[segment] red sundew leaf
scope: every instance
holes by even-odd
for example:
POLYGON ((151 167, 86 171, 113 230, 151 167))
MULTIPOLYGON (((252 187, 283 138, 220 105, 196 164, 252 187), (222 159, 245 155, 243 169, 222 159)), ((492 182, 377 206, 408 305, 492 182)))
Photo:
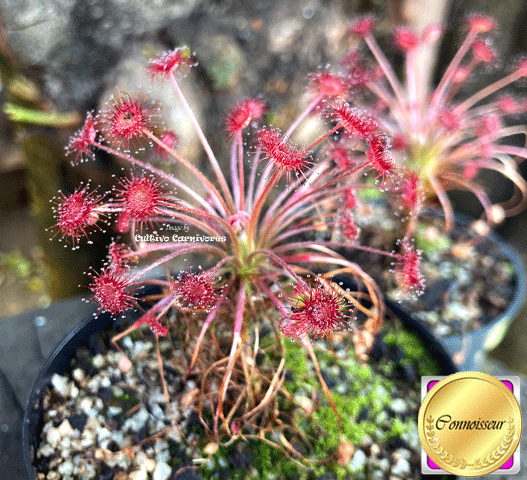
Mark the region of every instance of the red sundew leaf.
POLYGON ((476 162, 467 162, 464 166, 462 174, 463 178, 467 180, 471 180, 475 178, 479 173, 479 167, 476 162))
POLYGON ((397 275, 400 281, 401 287, 406 294, 410 293, 421 294, 424 290, 424 279, 420 270, 421 252, 412 247, 405 245, 403 248, 403 253, 400 258, 400 260, 397 264, 397 268, 399 275, 397 275))
POLYGON ((405 135, 400 133, 393 135, 392 142, 392 146, 393 150, 398 151, 404 151, 409 145, 409 144, 405 135))
MULTIPOLYGON (((167 131, 160 137, 160 141, 165 144, 168 148, 172 149, 172 150, 176 148, 179 142, 179 136, 175 132, 171 131, 167 131)), ((163 148, 158 144, 156 143, 154 147, 156 154, 164 158, 168 157, 169 153, 163 148)))
POLYGON ((395 45, 402 51, 407 53, 413 50, 418 46, 419 42, 419 38, 414 32, 409 29, 405 27, 398 27, 394 33, 394 37, 395 45))
POLYGON ((349 240, 352 242, 356 240, 359 234, 359 230, 354 220, 353 216, 349 213, 343 213, 340 217, 338 221, 342 234, 349 240))
POLYGON ((108 268, 112 271, 119 273, 125 273, 128 265, 129 259, 128 255, 130 252, 128 245, 119 243, 112 241, 109 247, 108 254, 108 268))
POLYGON ((163 53, 160 57, 149 61, 147 69, 148 73, 154 78, 157 77, 163 79, 167 77, 179 67, 192 67, 198 64, 192 60, 191 52, 189 48, 185 46, 186 47, 180 47, 168 52, 163 53))
POLYGON ((167 336, 168 332, 167 328, 158 321, 153 313, 149 311, 142 316, 137 322, 138 325, 143 325, 141 324, 147 323, 154 334, 161 336, 167 336))
POLYGON ((450 108, 443 108, 438 115, 438 120, 441 126, 450 132, 454 132, 459 130, 461 126, 462 122, 462 118, 454 109, 450 108))
POLYGON ((81 186, 70 195, 65 195, 61 192, 59 192, 62 198, 55 199, 55 205, 54 210, 57 218, 57 222, 52 228, 56 227, 61 234, 63 238, 68 237, 72 239, 75 246, 82 234, 88 238, 87 230, 92 227, 101 228, 95 224, 100 220, 103 213, 100 207, 100 203, 104 197, 96 194, 96 191, 88 192, 89 185, 81 186))
POLYGON ((478 123, 476 127, 476 133, 478 137, 492 137, 503 127, 503 123, 499 115, 495 114, 488 114, 480 118, 478 123))
POLYGON ((477 33, 488 33, 496 28, 496 22, 492 17, 484 15, 478 14, 473 14, 468 17, 468 27, 470 31, 477 33))
POLYGON ((240 132, 249 125, 253 121, 260 120, 264 115, 266 108, 265 103, 260 99, 254 98, 250 98, 242 101, 229 112, 226 117, 226 126, 230 137, 240 132))
POLYGON ((411 212, 417 212, 420 206, 422 198, 420 187, 420 181, 419 177, 416 173, 412 172, 408 176, 404 181, 402 187, 402 199, 406 208, 411 212))
POLYGON ((510 95, 504 94, 499 97, 498 102, 498 107, 501 111, 503 113, 507 115, 513 115, 519 112, 521 108, 519 104, 514 97, 510 95))
POLYGON ((320 71, 322 72, 317 72, 311 75, 310 82, 311 87, 319 93, 324 95, 327 98, 332 98, 339 97, 344 98, 349 92, 349 83, 345 78, 327 71, 320 71))
POLYGON ((332 113, 331 115, 333 120, 338 124, 342 125, 349 133, 358 135, 362 138, 368 140, 370 139, 379 132, 379 128, 377 122, 370 116, 359 110, 350 107, 345 104, 341 105, 336 105, 331 107, 332 113))
POLYGON ((340 170, 346 170, 352 167, 356 163, 349 153, 347 149, 343 147, 337 146, 331 147, 330 154, 331 156, 340 170))
POLYGON ((353 189, 354 188, 347 188, 345 191, 345 204, 346 208, 350 210, 353 209, 356 203, 355 193, 353 189))
POLYGON ((132 175, 131 178, 119 179, 122 188, 116 191, 117 201, 122 207, 122 213, 118 220, 118 228, 120 232, 127 231, 129 222, 132 221, 142 224, 146 222, 151 223, 152 218, 158 215, 162 206, 170 206, 170 204, 165 198, 165 193, 161 187, 161 181, 157 181, 153 177, 145 175, 138 177, 132 175))
POLYGON ((92 297, 99 307, 99 313, 103 312, 107 312, 115 316, 123 313, 132 307, 134 302, 134 296, 127 289, 132 285, 129 279, 120 273, 111 270, 106 268, 98 274, 90 273, 89 275, 92 280, 90 287, 93 294, 92 297))
POLYGON ((317 337, 322 336, 326 336, 330 333, 341 328, 347 322, 344 314, 345 302, 344 298, 333 291, 329 291, 321 287, 314 288, 305 286, 296 291, 291 299, 292 312, 283 320, 280 330, 284 335, 295 338, 311 334, 317 337))
POLYGON ((495 62, 497 55, 496 51, 493 49, 488 40, 476 40, 472 46, 472 52, 475 59, 481 62, 489 64, 495 62))
POLYGON ((74 154, 75 156, 74 163, 81 162, 86 159, 93 159, 94 157, 93 147, 95 144, 95 140, 97 132, 93 114, 93 112, 88 112, 84 125, 76 134, 72 136, 68 145, 66 148, 67 155, 74 154))
POLYGON ((211 308, 219 298, 219 289, 214 278, 209 274, 205 272, 195 273, 190 271, 178 276, 174 285, 174 289, 178 295, 179 299, 185 308, 190 308, 200 310, 211 308))
POLYGON ((272 161, 275 168, 282 173, 286 174, 287 181, 290 181, 291 173, 297 174, 303 172, 305 168, 309 165, 310 159, 305 151, 294 147, 288 143, 284 142, 277 131, 269 128, 262 128, 258 134, 258 142, 260 147, 264 150, 266 157, 272 161))
POLYGON ((349 27, 349 33, 359 36, 365 36, 370 33, 375 26, 377 20, 375 16, 371 15, 366 15, 356 19, 349 27))
POLYGON ((146 99, 141 102, 136 98, 132 98, 129 94, 119 92, 118 98, 112 97, 110 101, 110 109, 101 113, 100 120, 100 124, 107 138, 114 142, 119 146, 123 144, 128 148, 131 141, 146 136, 146 132, 150 132, 153 126, 154 108, 146 106, 146 99))
POLYGON ((385 179, 393 174, 395 167, 395 165, 392 160, 387 149, 387 139, 381 135, 373 137, 370 141, 370 146, 367 152, 367 157, 372 168, 378 172, 378 177, 382 177, 384 183, 385 179))

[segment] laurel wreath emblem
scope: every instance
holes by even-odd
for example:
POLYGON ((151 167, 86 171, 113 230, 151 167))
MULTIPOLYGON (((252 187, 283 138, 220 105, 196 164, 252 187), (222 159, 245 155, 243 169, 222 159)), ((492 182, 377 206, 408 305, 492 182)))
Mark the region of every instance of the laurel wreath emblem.
POLYGON ((463 469, 467 467, 473 467, 479 470, 495 464, 507 454, 508 450, 514 439, 515 426, 513 417, 509 417, 508 422, 508 427, 507 431, 498 445, 488 454, 482 459, 477 459, 472 463, 468 463, 465 459, 457 457, 442 447, 436 435, 434 425, 436 420, 430 415, 426 418, 425 433, 427 442, 430 447, 438 456, 446 464, 456 468, 463 469))

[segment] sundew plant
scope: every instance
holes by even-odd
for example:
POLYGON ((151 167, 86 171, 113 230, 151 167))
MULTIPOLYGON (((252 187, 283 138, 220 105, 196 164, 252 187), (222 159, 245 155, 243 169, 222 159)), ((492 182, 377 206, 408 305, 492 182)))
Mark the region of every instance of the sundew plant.
POLYGON ((492 225, 520 212, 527 204, 527 185, 518 170, 518 164, 527 158, 527 150, 512 143, 513 137, 527 136, 527 129, 516 119, 526 111, 526 102, 507 92, 506 88, 527 77, 527 61, 523 58, 518 59, 504 76, 468 96, 462 96, 463 88, 477 76, 496 65, 499 57, 492 45, 492 35, 496 30, 496 22, 491 17, 475 14, 468 17, 465 29, 465 37, 435 88, 428 84, 420 68, 418 53, 440 38, 443 27, 432 24, 420 35, 405 27, 396 28, 393 34, 393 45, 404 55, 404 66, 401 79, 372 34, 377 20, 372 16, 360 17, 350 27, 350 35, 363 41, 357 49, 349 53, 344 62, 346 73, 341 77, 354 85, 350 101, 368 110, 376 119, 381 128, 391 136, 393 156, 410 175, 426 201, 439 200, 449 229, 453 220, 453 209, 446 192, 450 190, 465 190, 473 193, 484 209, 487 222, 492 225), (497 172, 498 178, 507 179, 514 188, 511 198, 500 204, 493 202, 489 189, 480 179, 482 170, 497 172))
MULTIPOLYGON (((384 309, 379 290, 367 271, 335 252, 338 248, 361 249, 391 257, 401 290, 412 295, 423 290, 423 280, 419 271, 419 254, 408 235, 401 239, 398 251, 384 252, 354 244, 358 232, 353 215, 357 192, 364 188, 387 191, 410 213, 415 211, 416 194, 405 186, 409 180, 393 160, 388 146, 390 141, 377 120, 341 100, 348 93, 349 85, 326 71, 311 76, 312 100, 284 132, 264 123, 266 104, 259 98, 242 99, 227 113, 225 139, 231 145, 231 157, 220 164, 181 90, 177 79, 179 72, 194 65, 189 49, 177 48, 148 63, 147 69, 154 80, 170 82, 201 142, 207 161, 206 173, 178 153, 176 132, 162 130, 155 120, 157 109, 147 101, 120 91, 109 103, 106 112, 88 113, 84 126, 72 138, 67 149, 76 161, 90 160, 100 150, 120 158, 130 165, 130 171, 107 193, 85 185, 55 198, 55 234, 78 249, 83 237, 91 237, 110 224, 130 242, 113 241, 109 248, 108 261, 100 271, 89 271, 89 287, 99 311, 118 316, 137 308, 141 317, 115 339, 114 343, 137 328, 149 325, 155 339, 164 391, 168 397, 159 347, 159 337, 170 335, 181 339, 180 369, 183 377, 197 379, 201 385, 194 404, 206 429, 218 441, 284 424, 277 421, 277 397, 287 376, 284 342, 290 338, 299 343, 316 368, 319 382, 339 418, 314 353, 312 340, 338 331, 350 333, 359 362, 365 360, 382 322, 384 309), (191 173, 194 180, 188 184, 131 153, 138 145, 150 147, 169 162, 177 163, 191 173), (319 115, 326 123, 326 132, 306 146, 294 145, 289 138, 309 115, 319 115), (148 274, 174 260, 186 260, 192 255, 199 263, 154 279, 148 274), (142 287, 154 284, 161 293, 152 296, 149 308, 139 307, 138 300, 142 287), (162 236, 146 231, 162 224, 179 233, 162 236), (365 171, 376 177, 375 185, 362 185, 365 171), (347 277, 357 288, 343 288, 337 278, 347 277), (345 137, 347 149, 344 153, 339 142, 345 137)), ((123 356, 122 368, 130 367, 123 356)))

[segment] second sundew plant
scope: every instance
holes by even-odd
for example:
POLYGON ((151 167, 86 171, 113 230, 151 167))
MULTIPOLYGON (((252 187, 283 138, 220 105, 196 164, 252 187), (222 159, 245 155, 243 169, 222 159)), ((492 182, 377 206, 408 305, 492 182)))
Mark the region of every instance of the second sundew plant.
MULTIPOLYGON (((72 139, 67 149, 81 162, 90 158, 100 149, 130 163, 131 173, 118 181, 112 192, 98 193, 87 184, 55 200, 56 232, 79 249, 79 239, 112 220, 117 231, 130 236, 131 246, 114 241, 110 246, 108 260, 101 272, 89 272, 91 294, 100 311, 117 316, 138 307, 137 297, 145 285, 156 285, 161 291, 141 317, 113 342, 146 324, 154 332, 164 392, 168 397, 159 348, 159 337, 171 334, 181 337, 180 370, 202 384, 195 401, 203 423, 217 441, 276 427, 277 394, 281 391, 286 373, 284 341, 298 340, 316 368, 318 379, 330 403, 334 405, 314 354, 312 338, 329 336, 334 331, 350 331, 359 362, 366 358, 382 322, 384 309, 377 286, 363 269, 334 252, 340 247, 360 248, 392 258, 402 291, 418 294, 424 286, 419 270, 419 255, 408 236, 401 240, 399 252, 384 252, 353 244, 357 233, 352 214, 356 191, 364 186, 358 183, 364 172, 373 171, 378 181, 372 188, 392 191, 411 212, 416 200, 412 195, 401 194, 399 173, 387 147, 389 140, 374 119, 340 101, 341 87, 332 76, 314 75, 311 85, 315 98, 284 133, 263 123, 266 106, 260 98, 242 100, 226 115, 226 138, 231 144, 231 158, 222 169, 177 82, 177 71, 193 66, 189 50, 181 47, 149 63, 148 69, 153 78, 170 82, 200 140, 209 162, 206 174, 178 153, 174 132, 156 134, 155 109, 145 101, 121 92, 110 102, 107 111, 87 115, 84 126, 72 139), (129 146, 146 140, 157 153, 187 169, 194 177, 188 185, 176 177, 134 157, 129 146), (320 113, 329 124, 327 132, 305 147, 294 146, 290 137, 303 120, 311 113, 320 113), (149 273, 175 259, 186 260, 190 256, 201 259, 195 265, 161 278, 151 279, 149 273), (335 133, 354 139, 353 158, 341 159, 335 133), (170 224, 181 229, 177 235, 146 234, 146 229, 170 224), (358 288, 350 291, 331 279, 347 275, 358 288), (333 232, 326 240, 317 240, 320 230, 333 232), (258 361, 262 354, 269 360, 258 361)), ((124 356, 121 368, 132 367, 124 356)))
POLYGON ((527 130, 517 119, 526 112, 526 102, 503 90, 527 76, 527 62, 525 58, 519 59, 502 78, 464 98, 460 95, 463 87, 486 68, 495 66, 498 60, 489 35, 497 29, 494 19, 483 15, 475 14, 468 17, 465 37, 435 88, 428 84, 419 63, 419 54, 441 36, 442 27, 433 23, 420 36, 406 27, 398 27, 393 34, 393 46, 404 55, 404 67, 400 78, 373 35, 376 19, 372 16, 361 17, 351 25, 350 32, 354 37, 363 39, 365 48, 352 51, 344 62, 349 71, 341 78, 352 87, 352 101, 371 112, 385 131, 391 136, 394 156, 402 167, 415 175, 425 200, 439 200, 446 219, 447 228, 451 228, 453 217, 452 206, 446 192, 450 190, 466 190, 472 192, 484 208, 486 220, 491 225, 501 222, 505 217, 517 214, 527 205, 527 185, 518 170, 518 164, 527 158, 527 150, 516 145, 511 141, 514 136, 527 136, 527 130), (511 198, 500 205, 493 203, 489 190, 478 178, 483 169, 499 173, 498 178, 510 181, 514 188, 511 198))

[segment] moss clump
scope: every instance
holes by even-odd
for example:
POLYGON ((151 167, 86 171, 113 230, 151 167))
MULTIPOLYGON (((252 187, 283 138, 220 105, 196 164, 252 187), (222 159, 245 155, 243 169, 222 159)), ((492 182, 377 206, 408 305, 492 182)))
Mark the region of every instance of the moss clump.
MULTIPOLYGON (((349 343, 339 346, 338 353, 347 352, 345 359, 315 342, 314 347, 320 367, 327 379, 336 408, 342 420, 341 430, 334 412, 321 389, 314 366, 302 347, 298 344, 289 340, 283 340, 289 380, 283 385, 298 405, 303 401, 313 405, 311 409, 294 406, 283 398, 279 398, 279 408, 289 417, 293 417, 297 426, 302 432, 301 436, 284 431, 284 435, 290 443, 298 447, 304 457, 314 461, 307 468, 303 468, 275 448, 261 441, 250 440, 244 444, 244 449, 251 454, 250 468, 241 468, 232 464, 231 459, 237 447, 235 443, 227 447, 220 447, 217 453, 202 466, 200 473, 204 480, 230 478, 237 480, 259 479, 294 480, 316 480, 326 472, 332 472, 338 480, 369 478, 370 474, 368 462, 355 467, 352 459, 344 465, 338 464, 336 454, 342 441, 352 443, 357 451, 366 436, 385 449, 393 438, 407 438, 417 429, 417 412, 407 412, 403 415, 389 413, 396 393, 417 408, 420 402, 420 376, 440 373, 439 366, 426 350, 417 336, 391 324, 385 328, 384 341, 389 348, 399 348, 405 355, 396 363, 390 358, 360 366, 354 359, 353 346, 349 343), (411 386, 404 382, 397 375, 397 370, 401 364, 411 365, 419 375, 411 386)), ((266 438, 280 444, 279 435, 273 434, 266 438)))

